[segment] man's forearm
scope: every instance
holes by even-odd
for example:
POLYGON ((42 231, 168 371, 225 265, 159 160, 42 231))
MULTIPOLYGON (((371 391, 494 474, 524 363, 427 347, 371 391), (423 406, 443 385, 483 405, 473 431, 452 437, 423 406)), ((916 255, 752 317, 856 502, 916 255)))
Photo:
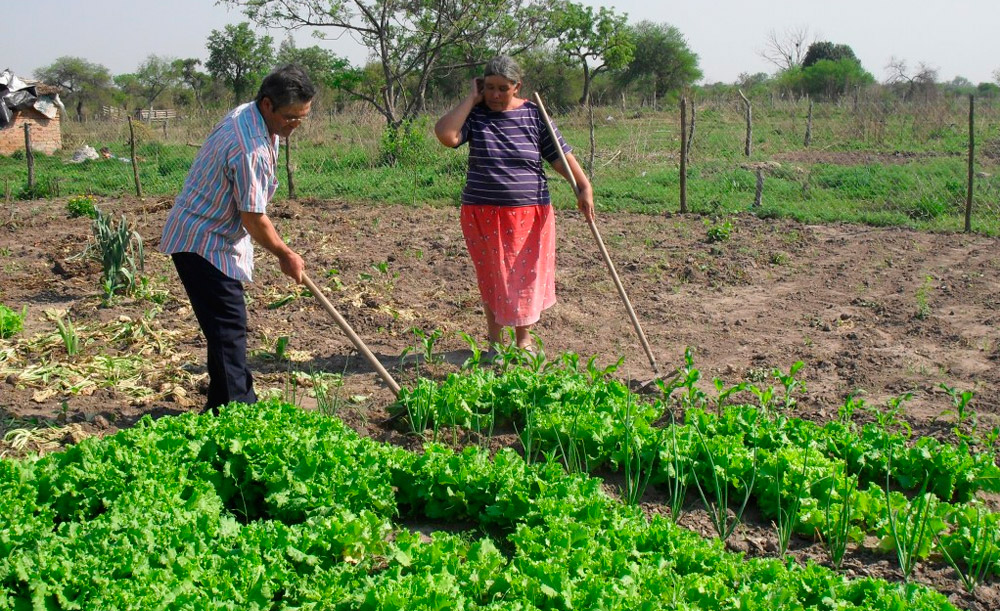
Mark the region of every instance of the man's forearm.
POLYGON ((242 223, 254 241, 273 254, 279 257, 291 250, 279 236, 274 226, 266 214, 260 213, 240 212, 242 223))

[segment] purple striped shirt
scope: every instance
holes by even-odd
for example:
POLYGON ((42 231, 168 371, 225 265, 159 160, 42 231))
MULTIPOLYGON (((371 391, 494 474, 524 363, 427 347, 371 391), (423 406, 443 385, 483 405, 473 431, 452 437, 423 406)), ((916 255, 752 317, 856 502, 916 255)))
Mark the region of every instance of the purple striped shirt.
MULTIPOLYGON (((469 142, 469 161, 466 184, 462 193, 462 204, 518 206, 550 204, 550 199, 542 160, 552 163, 560 157, 537 106, 526 100, 521 107, 507 111, 492 111, 482 104, 475 106, 463 124, 460 144, 469 142)), ((564 152, 568 153, 571 149, 556 129, 558 141, 564 152)))
POLYGON ((199 254, 228 276, 241 281, 252 281, 253 253, 251 238, 241 222, 240 212, 266 213, 266 208, 277 187, 276 169, 278 150, 278 138, 269 134, 266 124, 253 101, 238 107, 217 124, 200 149, 190 169, 183 187, 168 215, 162 234, 160 249, 163 253, 190 252, 199 254))

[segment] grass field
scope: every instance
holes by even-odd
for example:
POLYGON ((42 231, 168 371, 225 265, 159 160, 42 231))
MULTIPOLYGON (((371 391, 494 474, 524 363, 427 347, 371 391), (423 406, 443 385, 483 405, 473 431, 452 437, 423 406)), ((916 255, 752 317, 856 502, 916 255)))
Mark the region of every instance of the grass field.
MULTIPOLYGON (((808 103, 762 100, 755 109, 751 157, 744 157, 745 124, 742 107, 732 100, 702 100, 697 103, 687 183, 689 211, 722 216, 750 209, 755 200, 758 167, 764 179, 759 215, 813 222, 843 221, 947 231, 963 230, 968 179, 968 106, 964 99, 908 106, 878 98, 851 103, 814 105, 811 146, 803 146, 808 103)), ((464 179, 467 150, 448 150, 438 144, 431 133, 435 115, 422 116, 402 138, 386 139, 381 118, 368 113, 319 114, 295 134, 292 151, 296 197, 411 204, 456 205, 464 179)), ((594 150, 591 156, 588 112, 576 110, 554 116, 582 164, 591 169, 599 211, 676 212, 680 208, 679 169, 679 110, 595 108, 594 150)), ((116 159, 67 164, 71 152, 85 143, 96 149, 107 145, 117 157, 129 158, 128 127, 120 123, 90 122, 64 124, 64 150, 57 155, 35 155, 35 189, 27 189, 27 169, 23 153, 0 158, 0 178, 10 199, 91 194, 105 196, 135 192, 131 163, 116 159)), ((137 125, 139 173, 144 196, 171 197, 178 192, 197 149, 218 114, 212 114, 159 126, 137 125)), ((980 102, 976 131, 977 149, 972 230, 994 236, 999 230, 1000 179, 994 177, 1000 156, 1000 120, 994 107, 980 102)), ((571 190, 559 186, 552 190, 557 207, 572 207, 571 190)), ((283 157, 279 198, 289 195, 283 157)))

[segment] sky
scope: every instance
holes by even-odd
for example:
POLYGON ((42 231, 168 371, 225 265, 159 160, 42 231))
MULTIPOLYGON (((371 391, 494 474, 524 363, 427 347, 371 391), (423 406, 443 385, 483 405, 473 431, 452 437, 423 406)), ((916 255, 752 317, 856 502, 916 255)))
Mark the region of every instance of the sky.
MULTIPOLYGON (((698 58, 706 83, 735 81, 741 73, 774 73, 777 67, 760 56, 772 31, 780 36, 792 29, 807 29, 809 42, 820 40, 849 45, 869 72, 880 82, 887 78, 886 66, 892 59, 903 60, 913 70, 921 62, 938 71, 939 81, 949 81, 959 75, 975 83, 993 80, 993 73, 1000 68, 1000 0, 711 0, 696 2, 685 0, 576 0, 594 6, 604 6, 628 15, 630 23, 646 20, 677 26, 698 58)), ((75 56, 106 66, 113 75, 131 72, 148 56, 207 59, 206 41, 211 32, 247 20, 240 12, 209 0, 93 0, 86 2, 68 0, 9 1, 0 13, 4 27, 0 42, 0 70, 7 67, 23 79, 62 56, 75 56)), ((317 44, 360 65, 368 52, 345 35, 336 40, 320 41, 301 29, 292 34, 298 47, 317 44)), ((282 30, 268 31, 277 44, 288 35, 282 30)))

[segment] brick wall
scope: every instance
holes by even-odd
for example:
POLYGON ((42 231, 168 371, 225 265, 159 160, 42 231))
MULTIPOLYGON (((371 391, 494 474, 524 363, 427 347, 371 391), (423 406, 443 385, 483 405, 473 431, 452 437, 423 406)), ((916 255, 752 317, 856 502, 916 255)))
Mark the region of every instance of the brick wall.
POLYGON ((60 118, 58 114, 52 120, 32 109, 21 111, 15 111, 13 121, 5 128, 0 130, 0 155, 9 155, 19 150, 24 151, 24 123, 30 123, 30 134, 33 151, 51 154, 62 147, 61 139, 60 118))

